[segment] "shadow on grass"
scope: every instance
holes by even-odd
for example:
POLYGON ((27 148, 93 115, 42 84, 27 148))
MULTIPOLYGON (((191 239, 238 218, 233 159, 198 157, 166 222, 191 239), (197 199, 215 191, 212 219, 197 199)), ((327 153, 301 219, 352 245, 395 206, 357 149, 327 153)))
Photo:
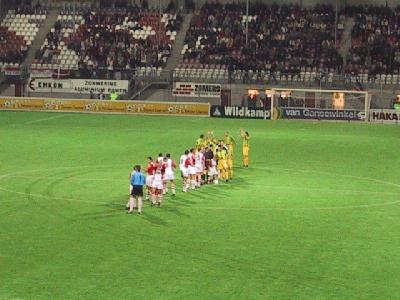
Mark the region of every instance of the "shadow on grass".
POLYGON ((170 206, 163 206, 165 207, 161 208, 167 212, 172 213, 178 216, 181 216, 189 218, 191 217, 190 215, 182 212, 176 207, 170 206))
MULTIPOLYGON (((148 209, 145 209, 143 215, 139 216, 142 218, 146 221, 155 225, 162 226, 167 226, 168 223, 166 222, 161 218, 157 216, 148 209)), ((157 210, 161 210, 164 208, 150 208, 152 209, 157 210)))

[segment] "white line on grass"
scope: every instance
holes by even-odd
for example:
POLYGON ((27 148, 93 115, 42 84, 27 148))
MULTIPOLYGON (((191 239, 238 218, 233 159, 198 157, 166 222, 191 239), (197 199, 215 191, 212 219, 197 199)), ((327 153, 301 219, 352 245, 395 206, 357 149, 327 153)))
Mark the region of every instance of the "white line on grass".
POLYGON ((59 115, 46 118, 39 119, 26 122, 19 124, 13 124, 13 126, 20 125, 28 125, 32 124, 46 121, 56 119, 62 118, 68 116, 67 114, 63 115, 59 115))
MULTIPOLYGON (((254 208, 246 207, 218 207, 196 206, 190 206, 191 209, 227 210, 251 210, 255 211, 268 210, 329 210, 358 208, 362 208, 379 207, 393 205, 400 203, 400 200, 394 201, 381 203, 371 204, 366 204, 343 206, 314 207, 294 208, 266 207, 258 207, 254 208)), ((339 174, 321 171, 305 170, 290 169, 282 168, 278 168, 281 170, 293 171, 308 172, 318 173, 328 175, 359 179, 360 180, 365 180, 372 181, 384 184, 395 186, 400 188, 400 184, 398 184, 377 179, 343 174, 339 174)), ((71 198, 63 198, 38 194, 33 194, 11 190, 0 187, 0 190, 17 194, 52 199, 76 202, 99 204, 115 204, 108 202, 102 202, 82 200, 71 198)), ((65 168, 69 168, 76 169, 83 168, 83 166, 78 167, 64 167, 47 169, 43 169, 31 170, 27 172, 41 172, 45 170, 55 170, 65 168)), ((13 176, 13 175, 22 173, 28 171, 22 171, 0 175, 0 180, 4 178, 13 176)), ((263 169, 267 170, 272 168, 252 167, 254 168, 263 169)))
MULTIPOLYGON (((368 194, 389 195, 400 196, 400 192, 371 191, 365 190, 341 189, 332 188, 304 187, 295 187, 283 185, 272 185, 258 184, 252 183, 250 186, 263 187, 271 189, 301 191, 317 191, 339 193, 337 192, 345 193, 364 194, 368 194)), ((69 178, 66 180, 90 181, 120 182, 128 183, 128 179, 98 178, 82 178, 76 177, 74 178, 69 178)), ((6 178, 16 178, 37 179, 56 180, 60 180, 65 179, 64 177, 44 176, 34 176, 14 175, 10 175, 6 178)))
MULTIPOLYGON (((268 211, 272 210, 281 211, 295 211, 318 210, 329 210, 348 209, 365 208, 382 207, 399 204, 400 200, 382 203, 341 206, 314 207, 287 207, 289 208, 281 207, 222 207, 203 206, 199 206, 179 207, 182 208, 194 209, 213 210, 234 210, 257 211, 268 211)), ((83 200, 72 198, 57 197, 53 196, 48 196, 40 194, 34 194, 10 190, 0 187, 0 191, 1 190, 21 195, 36 197, 41 198, 52 199, 73 202, 81 203, 98 204, 116 204, 120 205, 122 203, 111 202, 95 201, 83 200)), ((3 201, 6 202, 12 202, 10 201, 3 201)))
MULTIPOLYGON (((0 187, 0 190, 7 192, 14 193, 20 195, 22 195, 36 197, 51 199, 68 201, 73 202, 78 202, 96 204, 109 204, 111 203, 105 202, 93 201, 74 199, 76 198, 68 198, 62 197, 48 196, 40 194, 35 194, 23 192, 21 192, 0 187)), ((1 201, 0 203, 7 202, 12 202, 10 201, 1 201)))
POLYGON ((344 174, 340 174, 331 172, 323 171, 309 170, 293 169, 270 167, 271 168, 265 167, 254 167, 252 168, 259 169, 263 169, 267 170, 272 169, 277 169, 281 170, 308 173, 313 173, 325 175, 336 176, 356 179, 370 181, 379 183, 389 185, 395 186, 400 188, 400 184, 395 183, 373 178, 367 177, 350 175, 344 174))
POLYGON ((350 206, 338 206, 316 207, 291 207, 287 208, 283 207, 253 207, 255 208, 247 207, 218 207, 200 206, 192 207, 196 209, 215 210, 244 210, 251 211, 274 210, 284 211, 303 210, 329 210, 346 209, 369 208, 378 207, 382 207, 399 204, 400 200, 396 200, 396 201, 380 203, 372 204, 348 205, 350 206))

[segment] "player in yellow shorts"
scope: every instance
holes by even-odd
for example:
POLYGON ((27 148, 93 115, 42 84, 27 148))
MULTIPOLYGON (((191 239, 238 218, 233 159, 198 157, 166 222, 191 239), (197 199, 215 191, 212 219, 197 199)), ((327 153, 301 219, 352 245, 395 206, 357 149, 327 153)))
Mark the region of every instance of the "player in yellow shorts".
POLYGON ((242 150, 243 156, 243 165, 244 167, 248 167, 249 165, 249 152, 250 148, 249 143, 250 137, 248 132, 241 129, 240 132, 242 138, 243 146, 242 150))
POLYGON ((228 133, 230 132, 226 132, 225 135, 224 141, 226 145, 230 146, 232 155, 232 159, 233 157, 234 151, 235 145, 236 147, 236 142, 234 138, 228 133))
POLYGON ((226 149, 224 149, 222 145, 219 145, 216 152, 216 156, 218 160, 217 166, 219 173, 220 179, 228 181, 227 170, 227 160, 226 162, 227 153, 226 149))
POLYGON ((233 175, 233 169, 234 153, 234 149, 236 145, 236 141, 235 140, 229 133, 230 132, 226 132, 224 137, 224 141, 226 145, 228 148, 227 158, 228 174, 228 178, 231 179, 232 179, 233 175))
POLYGON ((226 160, 227 168, 226 170, 227 174, 227 178, 228 180, 232 180, 233 176, 233 151, 232 144, 228 145, 226 145, 227 147, 227 155, 226 160))

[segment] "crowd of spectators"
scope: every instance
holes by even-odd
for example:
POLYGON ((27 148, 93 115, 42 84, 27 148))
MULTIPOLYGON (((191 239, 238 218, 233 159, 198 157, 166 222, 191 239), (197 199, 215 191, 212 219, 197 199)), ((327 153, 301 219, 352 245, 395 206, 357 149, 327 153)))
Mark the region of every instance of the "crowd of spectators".
MULTIPOLYGON (((343 65, 343 60, 337 50, 340 43, 335 44, 335 11, 330 5, 318 5, 310 9, 301 8, 297 5, 269 5, 258 3, 250 5, 248 28, 248 38, 246 44, 246 9, 244 3, 231 3, 223 5, 217 2, 204 4, 200 11, 196 12, 186 36, 185 44, 184 63, 194 64, 223 65, 232 70, 266 70, 294 75, 299 73, 301 68, 308 69, 319 72, 341 72, 343 65)), ((337 41, 340 41, 342 29, 337 29, 337 41)))
POLYGON ((400 74, 400 7, 394 10, 383 6, 358 6, 356 7, 350 7, 345 10, 346 15, 355 18, 355 24, 352 31, 352 45, 346 59, 347 63, 346 74, 368 74, 370 78, 374 78, 378 74, 400 74))
POLYGON ((109 73, 119 70, 133 70, 140 67, 150 67, 162 68, 171 54, 173 40, 172 33, 179 31, 182 21, 182 17, 174 11, 174 7, 170 5, 167 8, 168 13, 163 14, 161 24, 158 12, 136 5, 120 9, 105 9, 82 11, 78 20, 74 21, 72 17, 57 21, 52 32, 47 33, 47 45, 37 53, 36 57, 40 63, 46 63, 54 52, 55 54, 61 42, 70 50, 77 54, 79 58, 79 67, 93 73, 97 73, 101 70, 105 70, 109 73), (63 33, 62 28, 70 28, 68 34, 63 33))
MULTIPOLYGON (((367 74, 371 77, 381 74, 400 74, 400 5, 396 10, 385 6, 347 6, 338 15, 338 25, 335 29, 335 9, 330 5, 317 5, 313 7, 301 7, 296 4, 270 5, 259 2, 250 2, 248 25, 247 29, 245 0, 222 4, 217 1, 206 2, 199 10, 195 10, 190 26, 186 34, 183 52, 183 63, 187 66, 228 69, 230 74, 238 70, 254 72, 265 72, 294 78, 304 71, 320 74, 367 74), (354 18, 355 23, 351 33, 351 46, 344 59, 339 53, 340 43, 344 27, 343 17, 354 18)), ((148 9, 148 1, 143 0, 138 4, 111 8, 78 10, 79 19, 67 18, 59 19, 46 37, 46 45, 36 52, 36 62, 43 64, 59 64, 60 44, 64 45, 69 52, 76 54, 78 66, 93 75, 104 69, 109 73, 119 70, 134 70, 138 68, 149 67, 162 68, 171 54, 173 39, 170 32, 178 32, 184 19, 177 13, 173 0, 168 4, 161 23, 157 10, 148 9)), ((24 41, 3 26, 0 30, 0 62, 20 62, 25 58, 28 48, 24 41)), ((15 14, 47 14, 46 8, 39 5, 24 4, 15 9, 15 14)), ((194 1, 186 0, 185 5, 194 8, 194 1)))
POLYGON ((25 3, 17 6, 15 10, 15 14, 23 14, 27 15, 28 14, 33 15, 31 14, 43 15, 47 15, 48 11, 46 7, 41 5, 40 2, 39 2, 34 5, 28 4, 25 3))
POLYGON ((17 64, 21 63, 26 58, 30 43, 28 44, 25 34, 22 31, 20 26, 32 23, 36 23, 37 27, 39 27, 43 21, 41 18, 35 18, 32 16, 41 16, 47 14, 47 10, 39 4, 31 6, 25 3, 13 10, 9 10, 0 27, 0 62, 10 64, 10 63, 17 64), (21 15, 30 16, 29 22, 24 19, 27 23, 22 23, 21 15))
POLYGON ((28 48, 22 37, 15 34, 15 32, 11 31, 4 27, 0 27, 0 62, 5 63, 21 63, 27 54, 28 48))

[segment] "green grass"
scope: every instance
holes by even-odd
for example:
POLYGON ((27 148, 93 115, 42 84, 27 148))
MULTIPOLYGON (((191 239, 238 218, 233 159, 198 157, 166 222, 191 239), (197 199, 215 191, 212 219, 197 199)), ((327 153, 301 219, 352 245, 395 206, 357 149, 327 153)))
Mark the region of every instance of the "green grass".
POLYGON ((400 179, 399 142, 400 126, 318 122, 232 120, 191 118, 0 112, 0 299, 305 299, 398 299, 400 290, 400 179), (142 216, 125 214, 128 186, 127 178, 133 164, 145 162, 145 156, 169 152, 176 158, 203 132, 212 129, 220 136, 228 128, 239 140, 238 131, 242 126, 251 133, 251 167, 242 170, 240 148, 236 152, 235 180, 231 183, 205 187, 189 194, 178 193, 176 198, 167 197, 165 207, 153 210, 147 202, 142 216))

